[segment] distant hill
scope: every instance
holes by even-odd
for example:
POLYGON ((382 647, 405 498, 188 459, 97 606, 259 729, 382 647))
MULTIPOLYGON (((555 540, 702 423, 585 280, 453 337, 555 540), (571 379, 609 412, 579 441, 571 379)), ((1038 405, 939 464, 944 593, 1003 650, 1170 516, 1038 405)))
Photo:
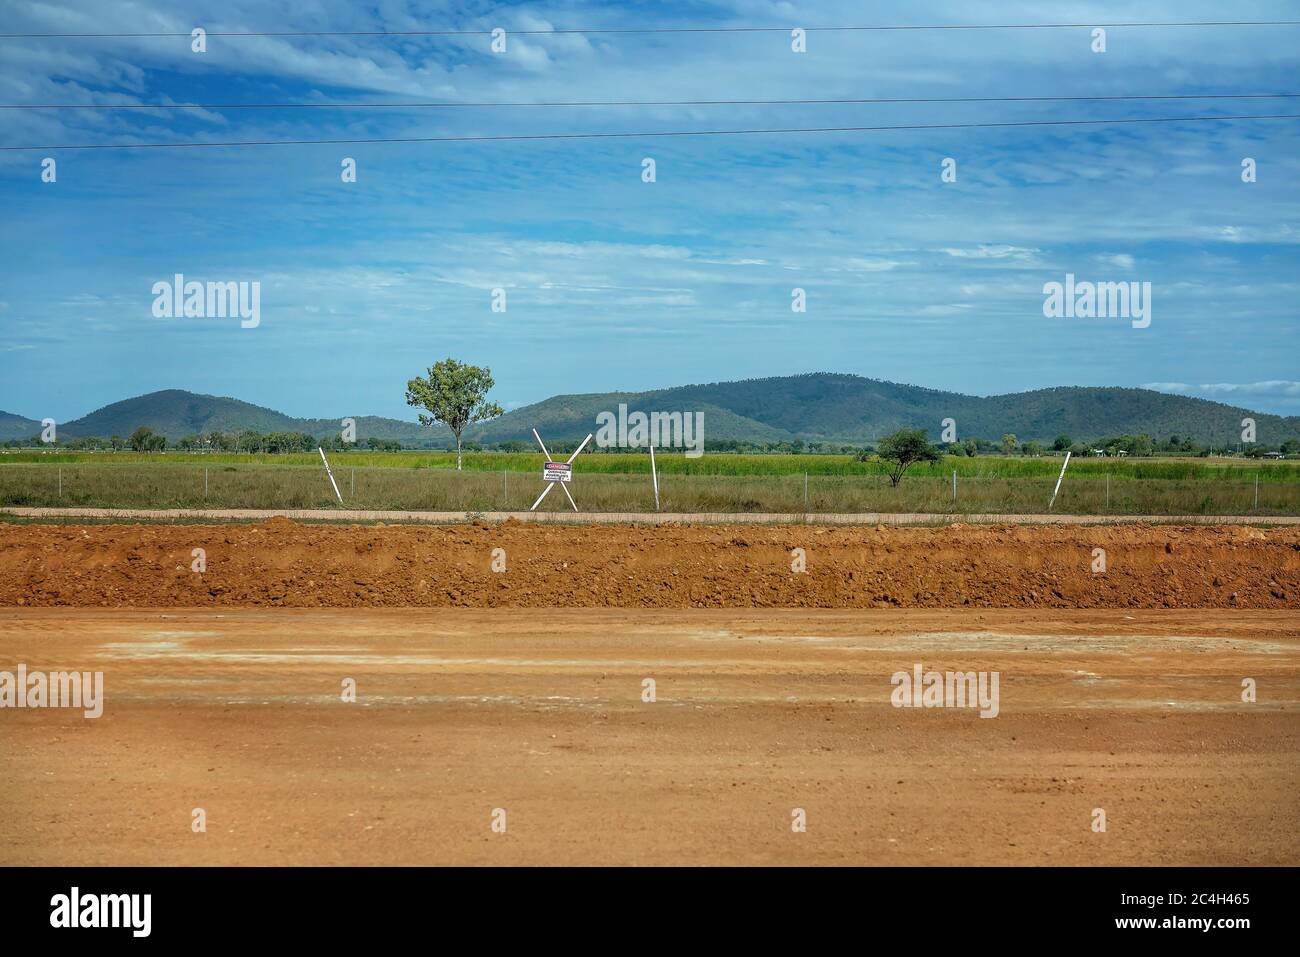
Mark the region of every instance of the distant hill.
POLYGON ((26 418, 22 416, 0 411, 0 441, 7 441, 13 439, 25 439, 40 434, 42 426, 40 421, 26 418))
MULTIPOLYGON (((866 445, 901 427, 922 427, 937 441, 943 418, 955 418, 959 438, 997 439, 1006 432, 1048 443, 1062 432, 1078 440, 1144 432, 1160 440, 1176 435, 1203 443, 1236 444, 1243 416, 1255 418, 1260 442, 1274 444, 1300 435, 1300 417, 1279 417, 1202 399, 1129 388, 1062 387, 983 398, 843 374, 815 374, 684 386, 647 392, 561 395, 518 409, 466 432, 465 440, 486 443, 519 440, 531 442, 532 427, 556 442, 577 440, 596 427, 596 415, 625 403, 631 411, 704 411, 705 439, 774 442, 797 440, 866 445)), ((165 390, 115 403, 59 426, 59 438, 128 436, 142 424, 174 441, 186 435, 216 431, 296 431, 321 436, 338 433, 341 417, 300 419, 232 398, 165 390)), ((451 435, 443 426, 426 430, 413 421, 356 415, 357 433, 362 442, 372 436, 418 447, 445 447, 451 435)), ((40 431, 39 421, 0 412, 0 440, 29 437, 40 431)))
POLYGON ((1279 417, 1202 399, 1129 388, 1062 387, 983 398, 843 374, 818 373, 805 375, 686 386, 648 392, 558 396, 511 412, 468 433, 475 441, 490 442, 531 438, 531 427, 559 440, 578 439, 595 428, 595 415, 602 410, 616 411, 620 402, 644 411, 703 411, 707 440, 789 441, 796 439, 864 446, 902 427, 924 428, 934 441, 940 439, 943 418, 954 418, 959 438, 975 437, 996 440, 1009 431, 1022 441, 1034 439, 1050 443, 1060 433, 1081 440, 1141 432, 1163 440, 1175 435, 1205 443, 1234 444, 1239 440, 1243 416, 1256 419, 1259 441, 1274 444, 1300 435, 1300 417, 1279 417))
MULTIPOLYGON (((138 426, 145 425, 174 442, 187 435, 216 432, 237 432, 245 430, 306 432, 318 436, 339 433, 342 417, 331 419, 312 419, 298 418, 236 399, 191 393, 183 390, 164 390, 114 403, 58 426, 59 438, 129 436, 138 426)), ((373 416, 353 416, 356 421, 358 437, 361 441, 373 436, 401 441, 405 444, 446 440, 451 434, 445 429, 436 432, 422 428, 418 423, 373 416)), ((34 434, 28 430, 20 438, 34 434)))

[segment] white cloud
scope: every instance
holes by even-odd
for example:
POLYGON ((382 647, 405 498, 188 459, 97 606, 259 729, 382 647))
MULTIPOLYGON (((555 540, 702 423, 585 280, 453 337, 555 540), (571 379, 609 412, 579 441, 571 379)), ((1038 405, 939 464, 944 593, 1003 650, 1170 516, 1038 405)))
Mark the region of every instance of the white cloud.
POLYGON ((875 272, 885 272, 894 270, 901 266, 912 264, 898 260, 855 258, 844 259, 843 268, 849 271, 874 273, 875 272))
POLYGON ((1038 249, 1021 247, 1003 244, 982 244, 977 246, 964 248, 952 247, 942 248, 940 251, 952 257, 965 259, 998 260, 1009 259, 1019 261, 1026 261, 1032 259, 1039 251, 1038 249))
POLYGON ((1282 398, 1300 397, 1300 382, 1289 380, 1265 380, 1251 383, 1211 383, 1195 385, 1176 382, 1157 382, 1144 384, 1142 388, 1165 392, 1195 394, 1205 396, 1244 396, 1282 398))

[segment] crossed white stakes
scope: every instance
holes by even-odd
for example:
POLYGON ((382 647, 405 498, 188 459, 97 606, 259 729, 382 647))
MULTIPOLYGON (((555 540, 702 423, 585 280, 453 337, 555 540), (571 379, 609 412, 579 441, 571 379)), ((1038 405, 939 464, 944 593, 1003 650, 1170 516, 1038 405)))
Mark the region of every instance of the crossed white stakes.
MULTIPOLYGON (((567 487, 562 481, 548 481, 546 487, 528 511, 535 511, 556 484, 561 485, 564 492, 575 512, 579 511, 577 505, 567 487)), ((593 436, 589 433, 577 449, 567 460, 567 464, 571 464, 593 436)), ((547 462, 553 461, 535 427, 532 432, 545 456, 547 462)))

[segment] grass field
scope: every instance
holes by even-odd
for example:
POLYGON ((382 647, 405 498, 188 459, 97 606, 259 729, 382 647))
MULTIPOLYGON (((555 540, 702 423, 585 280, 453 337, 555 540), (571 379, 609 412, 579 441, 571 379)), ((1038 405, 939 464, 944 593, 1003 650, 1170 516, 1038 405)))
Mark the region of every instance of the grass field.
MULTIPOLYGON (((1045 512, 1060 469, 1060 458, 947 457, 938 465, 912 467, 898 488, 891 488, 880 461, 857 462, 850 456, 717 454, 690 460, 679 454, 660 457, 660 508, 672 512, 930 512, 949 515, 976 512, 1045 512)), ((96 453, 25 453, 0 454, 0 506, 183 508, 326 508, 339 505, 317 456, 96 453)), ((1072 461, 1054 510, 1080 514, 1300 514, 1300 463, 1258 463, 1237 459, 1082 460, 1072 461)), ((454 456, 443 453, 339 453, 330 459, 347 508, 477 511, 528 509, 541 489, 541 454, 478 453, 467 456, 465 472, 454 471, 454 456)), ((571 489, 583 509, 593 511, 648 511, 655 508, 647 455, 603 454, 580 459, 571 489)), ((542 509, 569 509, 559 491, 550 494, 542 509)))
MULTIPOLYGON (((1240 458, 1167 458, 1125 459, 1073 457, 1068 473, 1112 478, 1253 481, 1259 475, 1261 482, 1300 482, 1300 461, 1251 460, 1240 458)), ((880 475, 887 471, 879 460, 857 461, 852 455, 711 453, 692 459, 679 452, 658 452, 655 460, 660 474, 757 476, 768 475, 880 475)), ((166 452, 162 453, 0 450, 0 467, 13 464, 66 465, 148 465, 152 467, 258 465, 321 467, 318 453, 255 454, 166 452)), ((907 476, 926 475, 948 478, 955 469, 960 477, 1000 478, 1055 478, 1061 468, 1062 457, 945 456, 938 465, 913 465, 907 476)), ((455 452, 331 452, 328 459, 335 468, 455 469, 455 452)), ((539 453, 466 452, 463 464, 466 471, 540 473, 544 457, 539 453)), ((645 453, 583 453, 579 460, 582 474, 650 474, 649 456, 645 453)))

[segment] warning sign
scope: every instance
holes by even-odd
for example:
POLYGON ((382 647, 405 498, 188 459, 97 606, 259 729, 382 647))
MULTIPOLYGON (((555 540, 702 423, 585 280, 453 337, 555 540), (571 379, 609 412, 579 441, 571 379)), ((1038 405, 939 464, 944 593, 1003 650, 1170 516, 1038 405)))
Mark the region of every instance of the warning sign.
POLYGON ((548 462, 544 464, 543 477, 546 482, 570 482, 572 471, 570 463, 558 462, 548 462))

